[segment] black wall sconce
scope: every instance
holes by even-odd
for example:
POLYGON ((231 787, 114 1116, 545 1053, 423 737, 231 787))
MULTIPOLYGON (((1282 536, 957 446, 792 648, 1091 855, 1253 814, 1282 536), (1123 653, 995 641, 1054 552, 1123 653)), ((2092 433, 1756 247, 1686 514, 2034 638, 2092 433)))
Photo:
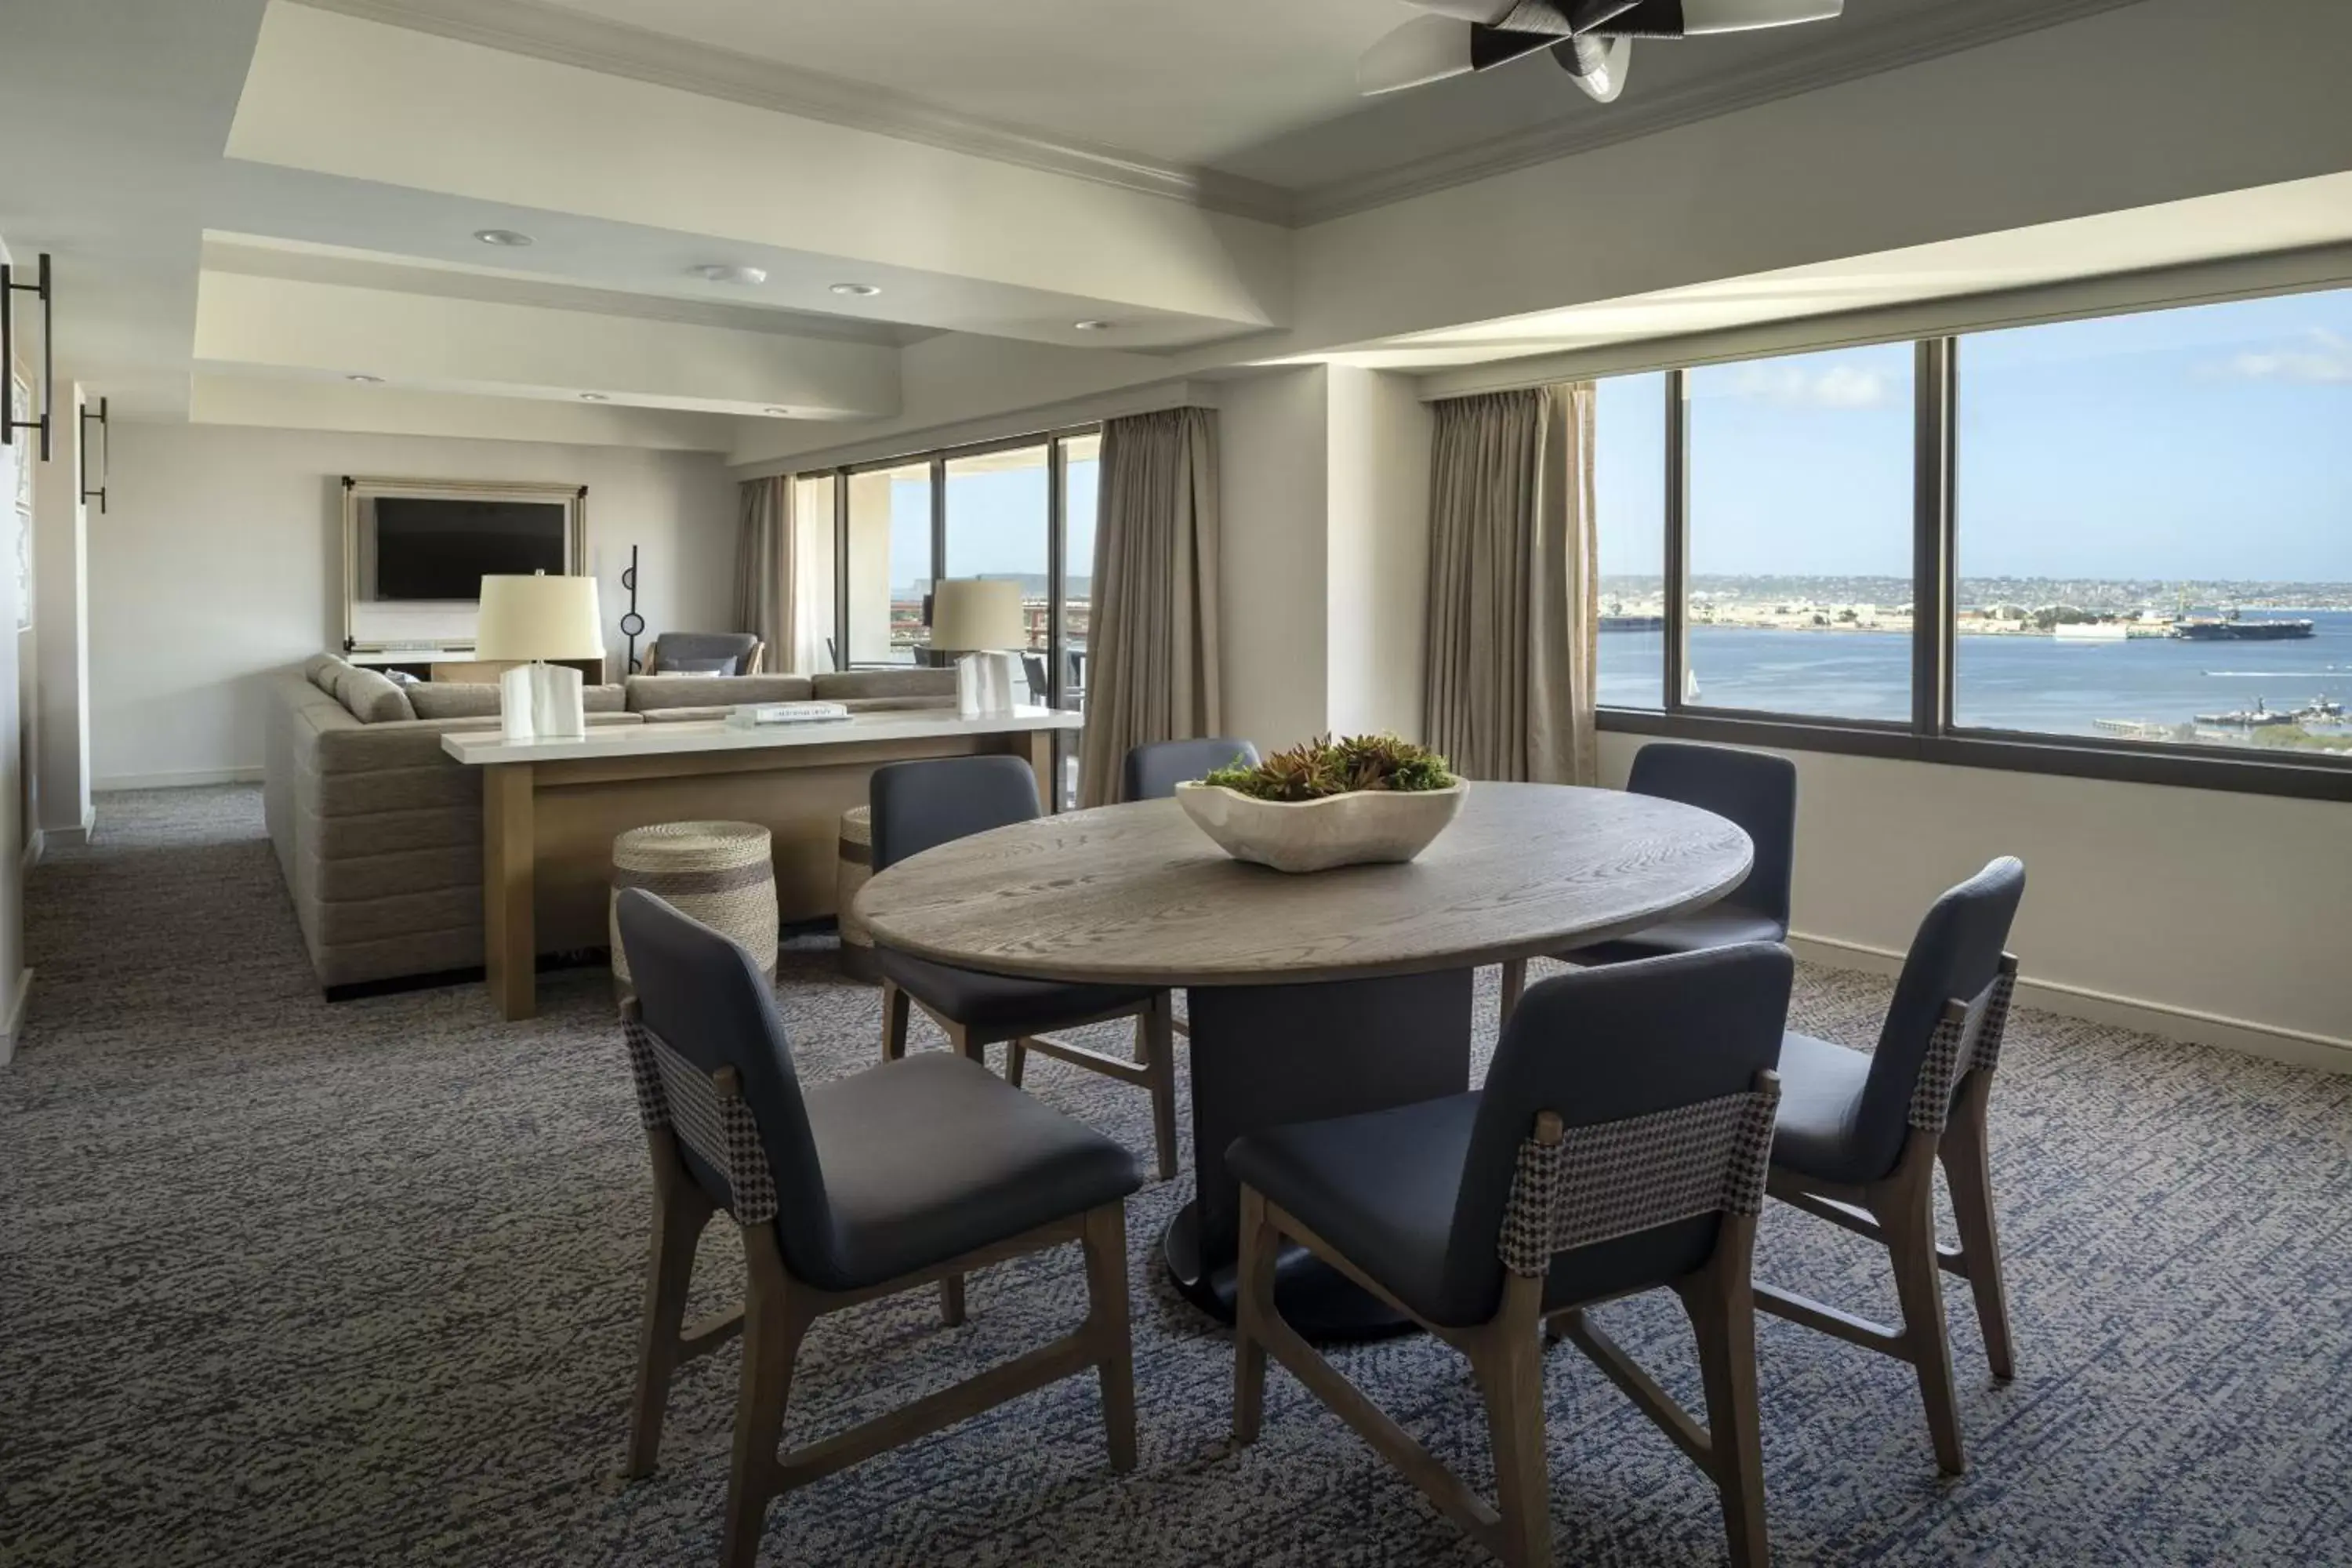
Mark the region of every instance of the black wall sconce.
POLYGON ((95 498, 101 516, 107 511, 107 480, 110 454, 110 428, 108 398, 101 395, 94 414, 86 404, 81 409, 80 474, 81 499, 86 502, 95 498), (90 427, 93 421, 99 427, 99 458, 96 468, 99 483, 94 489, 89 486, 91 437, 90 427))
POLYGON ((39 433, 39 458, 46 462, 50 458, 54 376, 51 257, 46 251, 38 256, 36 284, 17 282, 12 266, 0 262, 0 378, 8 384, 7 406, 0 411, 0 445, 13 445, 16 429, 37 429, 39 433), (37 418, 18 421, 14 405, 14 292, 35 292, 41 301, 43 316, 43 366, 37 418))

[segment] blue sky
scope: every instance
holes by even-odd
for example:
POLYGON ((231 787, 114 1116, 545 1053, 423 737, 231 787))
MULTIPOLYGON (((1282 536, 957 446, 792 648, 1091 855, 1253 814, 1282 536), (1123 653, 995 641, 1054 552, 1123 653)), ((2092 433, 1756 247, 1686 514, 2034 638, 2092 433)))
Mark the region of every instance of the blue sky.
MULTIPOLYGON (((1970 335, 1961 342, 1958 492, 1963 575, 2352 581, 2352 289, 1970 335)), ((1693 570, 1700 574, 1909 574, 1912 348, 1895 344, 1696 370, 1691 376, 1693 570)), ((1662 571, 1664 376, 1611 377, 1601 384, 1597 437, 1603 574, 1655 574, 1662 571)), ((1045 472, 1042 468, 950 474, 949 575, 1045 572, 1045 472)), ((909 587, 929 573, 929 485, 919 478, 893 485, 891 582, 909 587)), ((1095 465, 1072 464, 1072 571, 1091 569, 1095 465)))
MULTIPOLYGON (((1963 575, 2352 580, 2352 291, 2336 291, 1973 335, 1961 342, 1958 487, 1963 575)), ((1892 345, 1697 370, 1691 376, 1693 570, 1701 574, 1909 574, 1911 348, 1892 345)), ((1601 383, 1598 437, 1603 574, 1658 574, 1663 500, 1664 378, 1636 375, 1601 383)))
MULTIPOLYGON (((948 470, 947 577, 1021 574, 1044 576, 1048 569, 1048 475, 1045 466, 960 473, 951 463, 948 470)), ((892 483, 890 581, 895 591, 916 592, 929 572, 929 487, 920 474, 892 483)), ((1092 459, 1068 462, 1068 573, 1082 579, 1092 573, 1098 464, 1092 459)))

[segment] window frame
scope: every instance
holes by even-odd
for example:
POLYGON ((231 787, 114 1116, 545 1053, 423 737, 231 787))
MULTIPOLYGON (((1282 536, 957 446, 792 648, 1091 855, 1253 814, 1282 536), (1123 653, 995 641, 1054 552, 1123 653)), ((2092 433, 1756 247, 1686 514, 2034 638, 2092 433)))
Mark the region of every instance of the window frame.
POLYGON ((850 476, 927 465, 929 478, 929 580, 935 584, 943 576, 947 552, 947 466, 955 460, 1042 446, 1046 449, 1049 605, 1047 660, 1049 707, 1066 710, 1077 694, 1069 689, 1063 655, 1066 639, 1063 611, 1066 597, 1067 560, 1065 443, 1101 433, 1102 424, 1090 422, 953 446, 927 448, 888 458, 794 472, 793 480, 830 477, 834 479, 835 669, 847 669, 851 645, 850 563, 850 476))
MULTIPOLYGON (((1960 333, 1906 340, 1914 344, 1914 408, 1912 712, 1908 721, 1847 720, 1685 703, 1688 650, 1690 472, 1687 365, 1665 365, 1667 404, 1664 613, 1666 623, 1664 680, 1657 710, 1601 706, 1596 721, 1602 731, 2118 782, 2336 801, 2352 801, 2352 756, 2302 755, 2294 760, 2272 759, 2249 752, 2117 738, 2059 736, 1958 725, 1953 722, 1958 513, 1956 489, 1960 333)), ((2230 301, 2208 299, 2191 305, 2102 312, 2120 316, 2230 301)), ((1807 351, 1788 350, 1741 358, 1761 362, 1807 351)))

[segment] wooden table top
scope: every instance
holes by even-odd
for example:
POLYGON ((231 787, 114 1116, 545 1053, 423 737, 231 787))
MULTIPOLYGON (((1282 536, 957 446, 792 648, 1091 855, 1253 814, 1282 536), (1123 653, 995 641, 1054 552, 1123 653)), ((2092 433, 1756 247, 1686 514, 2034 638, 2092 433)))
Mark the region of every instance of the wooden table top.
POLYGON ((1168 799, 1042 817, 942 846, 874 876, 855 901, 877 941, 934 962, 1034 978, 1177 986, 1328 981, 1466 967, 1551 952, 1630 932, 1711 903, 1747 876, 1753 846, 1736 824, 1692 806, 1620 792, 1541 784, 1473 783, 1457 820, 1414 862, 1293 876, 1230 858, 1168 799))

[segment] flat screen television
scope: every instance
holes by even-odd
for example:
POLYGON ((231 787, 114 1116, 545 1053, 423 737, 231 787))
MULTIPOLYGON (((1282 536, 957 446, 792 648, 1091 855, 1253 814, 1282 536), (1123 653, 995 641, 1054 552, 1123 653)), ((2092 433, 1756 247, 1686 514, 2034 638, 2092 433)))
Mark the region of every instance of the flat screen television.
POLYGON ((562 574, 567 570, 568 508, 561 502, 381 496, 373 500, 373 593, 363 595, 377 601, 471 601, 478 598, 481 577, 491 574, 562 574))

